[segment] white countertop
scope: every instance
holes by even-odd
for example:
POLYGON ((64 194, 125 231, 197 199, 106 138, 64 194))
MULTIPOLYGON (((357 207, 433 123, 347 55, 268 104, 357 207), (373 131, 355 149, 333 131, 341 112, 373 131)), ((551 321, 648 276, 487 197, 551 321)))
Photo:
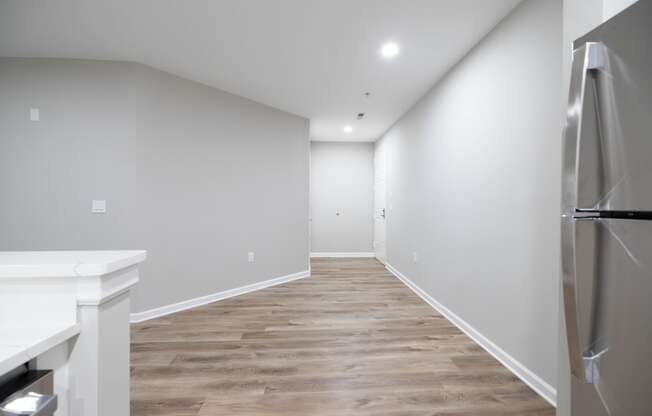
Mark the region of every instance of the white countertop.
POLYGON ((77 321, 77 307, 82 306, 98 306, 129 290, 138 280, 138 271, 133 267, 145 260, 146 250, 127 250, 123 251, 60 251, 0 252, 0 375, 22 364, 31 360, 80 333, 80 325, 77 321))
POLYGON ((67 324, 58 324, 39 327, 0 327, 0 375, 1 375, 33 359, 57 345, 79 334, 80 330, 80 325, 76 323, 71 323, 67 324))
POLYGON ((33 277, 66 277, 101 276, 139 263, 146 259, 146 250, 129 250, 127 251, 30 251, 0 252, 0 278, 33 277))

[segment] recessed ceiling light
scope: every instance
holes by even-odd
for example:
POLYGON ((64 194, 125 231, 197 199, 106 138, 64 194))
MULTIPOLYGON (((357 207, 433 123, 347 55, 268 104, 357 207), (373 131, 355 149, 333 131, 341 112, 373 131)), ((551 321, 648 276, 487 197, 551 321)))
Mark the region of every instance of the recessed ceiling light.
POLYGON ((348 125, 346 126, 344 126, 343 131, 346 133, 351 133, 353 130, 352 126, 348 125))
POLYGON ((397 43, 393 42, 388 42, 383 45, 381 49, 381 53, 383 57, 388 58, 392 58, 396 56, 399 52, 400 49, 397 43))

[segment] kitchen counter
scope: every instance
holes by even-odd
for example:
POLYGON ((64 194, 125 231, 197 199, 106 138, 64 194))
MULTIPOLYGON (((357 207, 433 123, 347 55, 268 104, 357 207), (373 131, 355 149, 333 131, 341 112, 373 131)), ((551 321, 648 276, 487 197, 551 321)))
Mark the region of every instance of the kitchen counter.
POLYGON ((8 372, 24 363, 35 359, 40 355, 79 334, 81 326, 77 323, 64 324, 44 327, 0 327, 0 375, 8 372))
POLYGON ((146 257, 146 252, 141 250, 124 251, 54 251, 32 252, 0 252, 0 376, 26 363, 37 369, 54 369, 54 389, 59 398, 59 416, 82 415, 89 416, 120 415, 129 414, 129 336, 130 290, 139 280, 138 266, 146 257))
POLYGON ((137 250, 130 251, 54 251, 22 252, 18 251, 12 252, 0 252, 0 278, 35 277, 68 277, 95 276, 104 275, 139 263, 145 260, 147 251, 137 250))

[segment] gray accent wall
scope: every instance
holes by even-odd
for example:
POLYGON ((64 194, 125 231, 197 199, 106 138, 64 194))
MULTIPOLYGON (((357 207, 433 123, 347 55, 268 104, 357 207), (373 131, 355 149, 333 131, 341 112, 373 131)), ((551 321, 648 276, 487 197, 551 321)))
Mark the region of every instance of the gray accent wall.
POLYGON ((91 249, 148 249, 148 260, 143 264, 140 282, 132 299, 132 312, 138 312, 310 269, 309 268, 308 206, 309 178, 309 124, 308 120, 140 64, 113 62, 51 59, 0 59, 0 250, 91 249), (92 199, 107 200, 107 214, 91 214, 92 199), (29 109, 40 108, 40 122, 29 120, 29 109), (248 252, 255 252, 255 263, 248 262, 248 252))
POLYGON ((434 298, 554 388, 557 382, 559 262, 559 226, 561 143, 560 91, 561 83, 562 1, 525 0, 442 79, 380 139, 387 152, 388 196, 387 242, 389 263, 434 298))
POLYGON ((311 251, 325 253, 373 253, 373 227, 374 143, 328 142, 311 142, 311 251))

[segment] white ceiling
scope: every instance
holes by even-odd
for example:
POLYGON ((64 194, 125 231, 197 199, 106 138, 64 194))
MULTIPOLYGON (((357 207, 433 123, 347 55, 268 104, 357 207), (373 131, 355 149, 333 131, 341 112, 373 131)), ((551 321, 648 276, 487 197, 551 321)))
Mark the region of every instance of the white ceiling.
POLYGON ((395 122, 419 97, 512 9, 521 0, 157 0, 1 0, 0 5, 0 56, 27 57, 63 57, 136 61, 311 119, 311 138, 318 140, 375 140, 395 122), (394 60, 383 60, 378 50, 388 39, 399 43, 402 51, 394 60), (344 134, 343 125, 353 125, 353 133, 344 134), (367 113, 362 121, 355 120, 358 112, 367 113), (372 92, 369 100, 362 97, 365 91, 372 92))

